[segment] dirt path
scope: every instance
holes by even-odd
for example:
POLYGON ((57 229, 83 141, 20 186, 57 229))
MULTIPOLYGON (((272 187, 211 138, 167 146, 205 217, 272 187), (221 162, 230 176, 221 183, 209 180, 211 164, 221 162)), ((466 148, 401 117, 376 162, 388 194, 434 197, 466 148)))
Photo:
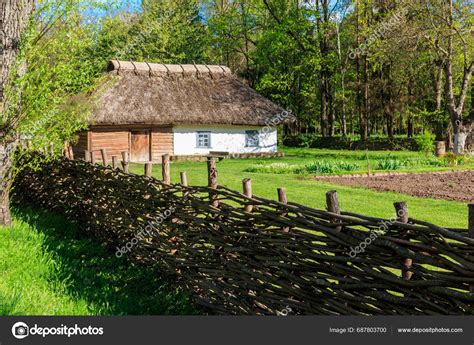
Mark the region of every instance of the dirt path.
POLYGON ((474 203, 474 170, 472 171, 466 171, 443 173, 424 173, 401 175, 366 177, 317 177, 316 180, 324 181, 337 184, 349 186, 359 186, 369 188, 378 191, 390 191, 402 193, 414 196, 459 201, 470 203, 474 203))

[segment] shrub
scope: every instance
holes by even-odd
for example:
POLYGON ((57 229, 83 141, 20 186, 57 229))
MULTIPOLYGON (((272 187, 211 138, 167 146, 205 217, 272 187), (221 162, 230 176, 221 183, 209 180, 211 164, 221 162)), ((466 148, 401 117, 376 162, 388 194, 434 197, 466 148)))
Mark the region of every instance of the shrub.
POLYGON ((443 159, 445 166, 450 166, 450 167, 462 165, 469 163, 470 159, 467 155, 459 155, 452 152, 447 152, 443 159))
POLYGON ((427 156, 432 152, 433 152, 434 145, 435 135, 428 131, 425 131, 424 133, 420 135, 415 139, 418 146, 419 151, 420 151, 424 152, 427 156))
POLYGON ((419 150, 416 140, 412 138, 400 137, 391 138, 381 137, 372 137, 366 140, 362 140, 357 136, 344 136, 323 137, 318 134, 300 134, 293 136, 283 136, 282 143, 284 146, 291 147, 318 148, 335 149, 358 150, 366 149, 373 150, 410 150, 415 151, 419 150))

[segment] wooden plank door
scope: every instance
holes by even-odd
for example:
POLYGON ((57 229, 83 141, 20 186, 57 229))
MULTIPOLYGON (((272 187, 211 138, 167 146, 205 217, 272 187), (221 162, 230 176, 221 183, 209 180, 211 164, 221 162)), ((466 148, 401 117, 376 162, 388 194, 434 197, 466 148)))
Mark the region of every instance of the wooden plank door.
POLYGON ((138 162, 146 162, 151 160, 150 151, 150 132, 151 131, 147 130, 131 131, 131 161, 138 162))

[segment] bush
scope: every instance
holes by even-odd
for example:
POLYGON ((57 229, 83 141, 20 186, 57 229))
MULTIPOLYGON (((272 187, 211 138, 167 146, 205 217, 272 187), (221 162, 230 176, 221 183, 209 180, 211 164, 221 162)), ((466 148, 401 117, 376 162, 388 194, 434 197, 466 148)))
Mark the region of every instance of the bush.
POLYGON ((443 159, 445 166, 447 166, 452 167, 466 164, 470 162, 470 157, 466 155, 459 155, 452 152, 447 152, 443 159))
POLYGON ((428 131, 426 131, 421 135, 419 136, 415 139, 418 146, 419 151, 425 152, 423 153, 428 156, 432 151, 433 153, 434 145, 435 135, 428 131))
POLYGON ((315 134, 300 134, 296 136, 285 136, 282 142, 284 146, 291 147, 317 148, 328 149, 362 150, 368 149, 371 150, 407 150, 418 151, 419 147, 415 139, 403 137, 403 138, 398 137, 390 139, 391 138, 372 137, 365 141, 355 137, 345 137, 339 136, 329 137, 325 137, 315 134))

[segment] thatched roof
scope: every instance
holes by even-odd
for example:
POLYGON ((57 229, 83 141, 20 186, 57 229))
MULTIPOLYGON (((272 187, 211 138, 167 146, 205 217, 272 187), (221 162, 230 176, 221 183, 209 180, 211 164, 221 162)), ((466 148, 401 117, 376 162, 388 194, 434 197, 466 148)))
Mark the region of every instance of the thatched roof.
POLYGON ((267 124, 285 110, 262 96, 232 74, 229 68, 222 66, 192 65, 170 65, 116 61, 111 61, 108 66, 109 76, 111 83, 101 92, 98 103, 91 120, 91 125, 136 125, 140 124, 151 125, 204 124, 263 125, 267 124))

